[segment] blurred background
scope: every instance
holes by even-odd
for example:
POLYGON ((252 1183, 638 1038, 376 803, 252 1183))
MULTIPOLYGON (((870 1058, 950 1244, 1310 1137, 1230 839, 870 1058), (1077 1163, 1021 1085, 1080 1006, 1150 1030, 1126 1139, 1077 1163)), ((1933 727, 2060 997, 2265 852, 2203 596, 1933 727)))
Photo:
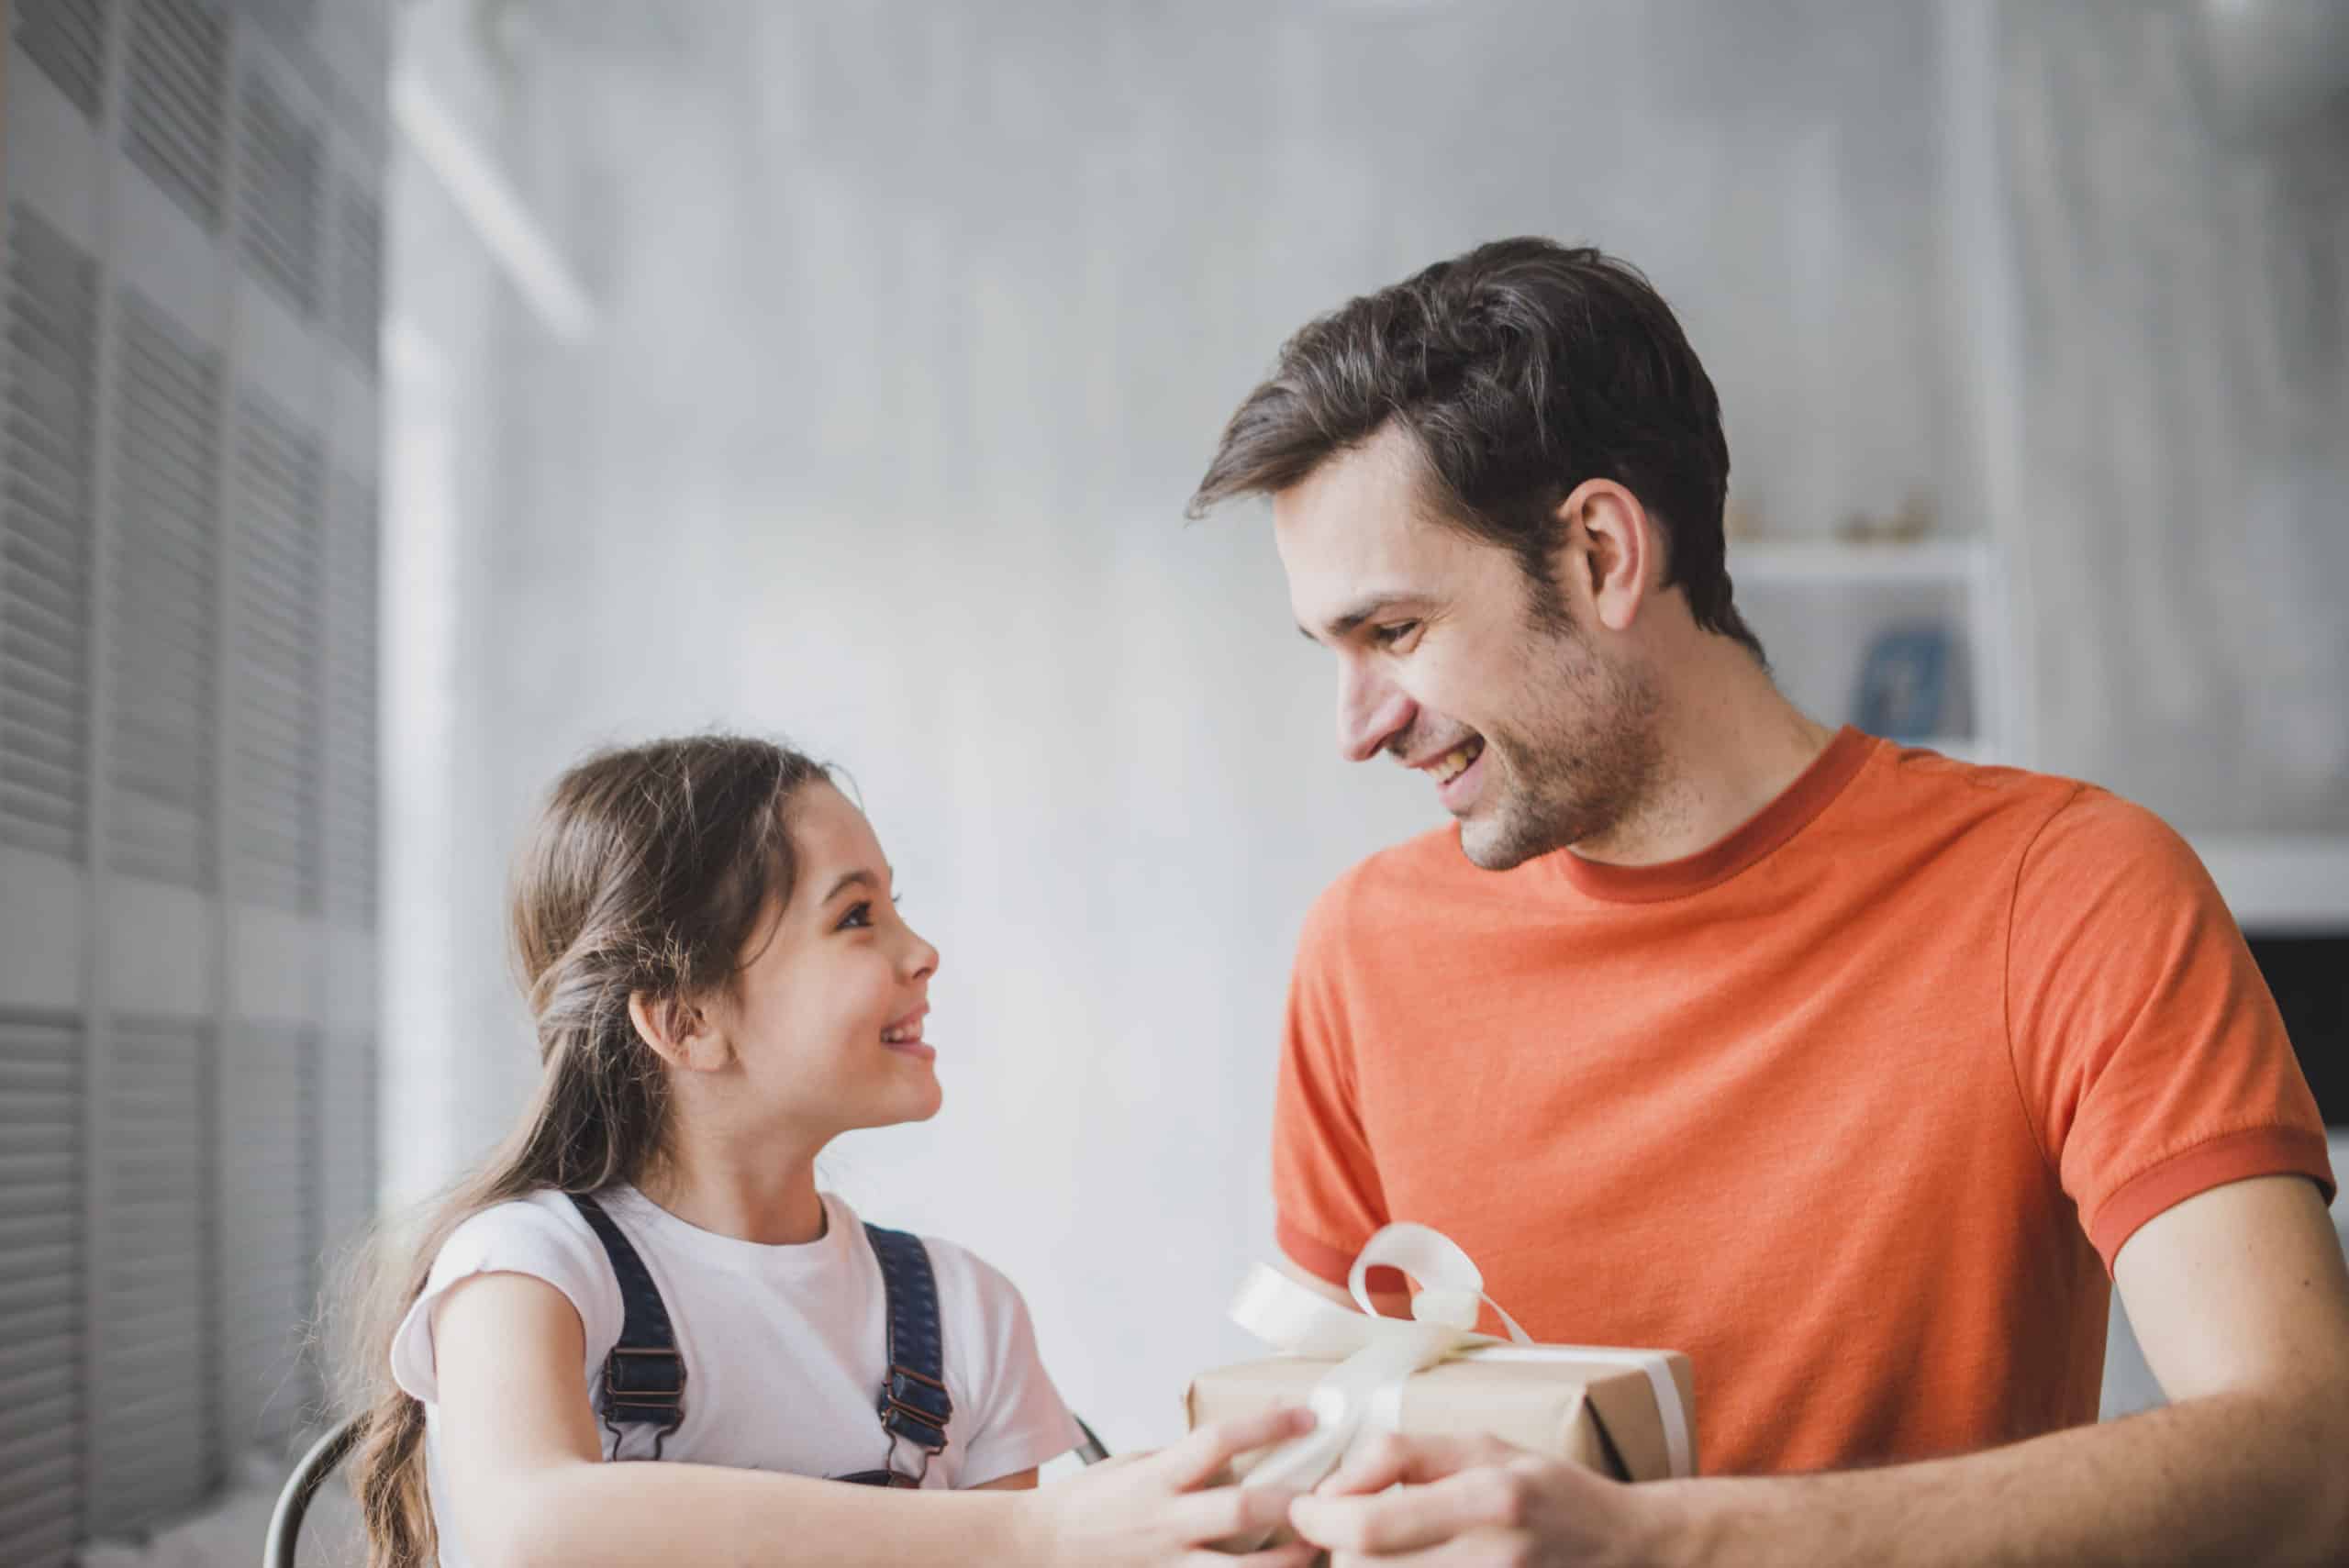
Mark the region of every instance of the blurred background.
MULTIPOLYGON (((1731 573, 1787 688, 1818 718, 2099 782, 2158 809, 2195 841, 2253 939, 2331 1123, 2349 1127, 2349 4, 2342 0, 1769 0, 812 3, 787 0, 14 0, 0 63, 0 1563, 250 1561, 269 1494, 320 1415, 315 1308, 357 1229, 445 1184, 511 1122, 537 1063, 502 945, 507 864, 547 783, 591 745, 716 725, 778 733, 849 768, 943 967, 933 988, 943 1115, 839 1144, 825 1173, 867 1215, 967 1242, 1022 1285, 1060 1386, 1118 1450, 1171 1437, 1188 1373, 1252 1349, 1220 1315, 1245 1266, 1270 1252, 1268 1111, 1290 947, 1310 898, 1354 859, 1437 821, 1414 781, 1335 755, 1332 668, 1296 637, 1262 509, 1180 520, 1222 420, 1306 317, 1483 239, 1527 232, 1598 244, 1642 266, 1675 307, 1721 392, 1732 454, 1731 573)), ((2159 1397, 2117 1323, 2107 1413, 2159 1397)))

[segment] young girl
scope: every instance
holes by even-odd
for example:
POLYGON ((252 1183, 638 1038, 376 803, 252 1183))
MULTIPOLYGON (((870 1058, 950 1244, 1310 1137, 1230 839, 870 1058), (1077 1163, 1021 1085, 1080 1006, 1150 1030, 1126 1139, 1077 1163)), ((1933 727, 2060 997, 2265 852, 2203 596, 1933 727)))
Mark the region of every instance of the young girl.
MULTIPOLYGON (((1205 1485, 1232 1456, 1310 1425, 1297 1413, 1199 1431, 1169 1450, 1034 1491, 1038 1465, 1074 1446, 1075 1428, 1038 1357, 1023 1301, 1005 1277, 954 1244, 869 1228, 815 1180, 816 1156, 841 1131, 930 1118, 941 1098, 924 1022, 938 952, 897 916, 888 865, 867 821, 814 762, 763 741, 714 736, 599 754, 561 779, 517 878, 511 920, 544 1071, 521 1124, 483 1170, 458 1186, 386 1274, 368 1356, 372 1398, 354 1473, 376 1567, 676 1562, 1145 1564, 1188 1560, 1198 1544, 1279 1522, 1284 1498, 1205 1485)), ((1243 1561, 1302 1565, 1311 1549, 1296 1545, 1243 1561)))

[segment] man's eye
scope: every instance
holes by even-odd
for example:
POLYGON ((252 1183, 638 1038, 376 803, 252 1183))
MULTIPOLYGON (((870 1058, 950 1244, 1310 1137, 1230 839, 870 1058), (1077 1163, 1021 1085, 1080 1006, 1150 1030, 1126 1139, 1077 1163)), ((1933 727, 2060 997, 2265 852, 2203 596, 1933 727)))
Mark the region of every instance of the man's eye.
POLYGON ((835 929, 864 929, 872 926, 872 904, 868 901, 860 901, 848 909, 835 929))
POLYGON ((1380 626, 1374 628, 1373 636, 1375 642, 1384 647, 1393 647, 1418 629, 1420 623, 1415 620, 1408 620, 1380 626))

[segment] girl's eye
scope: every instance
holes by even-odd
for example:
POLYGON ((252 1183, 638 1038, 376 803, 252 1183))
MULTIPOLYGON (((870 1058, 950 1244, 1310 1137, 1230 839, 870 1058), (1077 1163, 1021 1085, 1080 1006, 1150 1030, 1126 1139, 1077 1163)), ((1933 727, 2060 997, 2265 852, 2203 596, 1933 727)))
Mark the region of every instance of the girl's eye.
MULTIPOLYGON (((870 929, 873 925, 873 903, 869 900, 858 902, 848 909, 835 929, 839 930, 856 929, 870 929)), ((901 903, 902 895, 892 892, 889 902, 894 906, 901 903)))
POLYGON ((1394 647, 1418 628, 1420 623, 1414 620, 1408 620, 1380 626, 1375 628, 1373 634, 1374 639, 1381 647, 1394 647))

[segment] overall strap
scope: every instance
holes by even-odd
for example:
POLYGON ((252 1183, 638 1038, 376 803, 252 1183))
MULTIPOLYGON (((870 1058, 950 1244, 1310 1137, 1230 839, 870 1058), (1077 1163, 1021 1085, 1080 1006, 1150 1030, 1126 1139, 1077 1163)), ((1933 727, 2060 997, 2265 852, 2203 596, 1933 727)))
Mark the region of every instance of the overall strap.
POLYGON ((883 1428, 890 1434, 890 1472, 896 1475, 896 1454, 900 1439, 920 1451, 919 1471, 907 1480, 918 1486, 930 1457, 947 1446, 947 1429, 953 1410, 943 1379, 942 1339, 936 1281, 929 1253, 920 1240, 912 1234, 868 1225, 864 1228, 881 1266, 886 1304, 888 1371, 878 1401, 883 1428))
POLYGON ((618 1227, 591 1195, 566 1194, 600 1240, 618 1281, 625 1313, 620 1337, 607 1356, 603 1373, 604 1422, 615 1440, 615 1458, 621 1438, 618 1423, 657 1426, 651 1457, 658 1461, 665 1438, 677 1429, 684 1418, 685 1368, 665 1305, 643 1261, 618 1227))

